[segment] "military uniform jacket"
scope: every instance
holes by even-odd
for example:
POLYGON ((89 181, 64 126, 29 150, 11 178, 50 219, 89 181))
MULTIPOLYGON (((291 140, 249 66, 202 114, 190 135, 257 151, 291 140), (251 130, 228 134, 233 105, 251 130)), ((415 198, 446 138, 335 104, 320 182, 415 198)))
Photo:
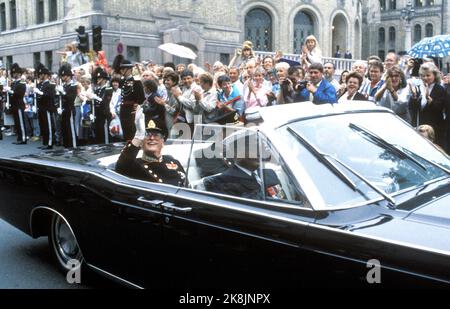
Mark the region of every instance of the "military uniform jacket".
POLYGON ((19 109, 25 110, 24 96, 26 92, 26 84, 24 81, 20 80, 16 80, 11 84, 11 89, 14 93, 10 95, 10 101, 11 107, 13 111, 17 111, 19 109))
POLYGON ((180 162, 171 156, 163 155, 160 160, 157 160, 150 162, 144 160, 136 157, 140 149, 129 142, 123 149, 116 166, 116 172, 131 178, 152 182, 162 183, 177 186, 185 186, 186 182, 186 174, 180 162))
POLYGON ((139 105, 143 103, 145 99, 144 90, 141 81, 137 81, 131 76, 123 81, 122 86, 122 102, 126 104, 129 103, 139 104, 139 105))
POLYGON ((74 108, 74 103, 77 96, 78 90, 78 88, 77 83, 71 82, 63 85, 64 90, 66 95, 62 95, 62 108, 65 110, 73 110, 74 108))
POLYGON ((48 80, 38 84, 38 89, 44 93, 42 95, 36 94, 37 103, 38 107, 40 110, 45 112, 47 111, 54 112, 55 110, 54 102, 55 98, 55 85, 50 83, 48 80))
POLYGON ((98 88, 95 90, 95 94, 100 98, 103 100, 101 102, 96 100, 94 100, 95 108, 96 115, 100 115, 100 114, 107 118, 110 118, 111 113, 110 112, 110 102, 112 98, 113 93, 113 89, 112 87, 108 87, 105 85, 104 87, 98 88))

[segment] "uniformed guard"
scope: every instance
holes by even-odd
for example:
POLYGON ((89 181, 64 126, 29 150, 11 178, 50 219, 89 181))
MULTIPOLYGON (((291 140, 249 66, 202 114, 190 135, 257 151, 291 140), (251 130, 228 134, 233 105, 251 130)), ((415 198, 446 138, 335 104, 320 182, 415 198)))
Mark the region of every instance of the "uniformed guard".
POLYGON ((120 66, 121 73, 123 78, 122 83, 122 100, 120 116, 121 124, 123 132, 124 139, 128 141, 132 139, 136 131, 135 124, 134 125, 135 114, 137 107, 143 103, 145 99, 144 93, 143 86, 141 82, 135 80, 132 74, 133 64, 127 60, 123 60, 120 66))
POLYGON ((55 111, 54 101, 55 97, 55 85, 50 83, 50 77, 51 73, 43 64, 38 64, 36 69, 36 73, 40 81, 34 90, 36 97, 38 109, 38 114, 40 130, 43 140, 43 149, 52 149, 55 141, 55 125, 53 116, 55 111))
POLYGON ((94 127, 96 144, 110 144, 109 123, 111 122, 112 116, 110 110, 110 103, 113 93, 113 88, 108 85, 108 81, 109 77, 107 73, 101 68, 97 68, 93 75, 93 81, 96 85, 95 94, 93 98, 95 117, 94 127))
POLYGON ((62 114, 61 120, 63 144, 65 148, 77 148, 77 138, 75 122, 75 108, 74 103, 76 98, 78 94, 78 87, 77 83, 72 80, 73 74, 70 64, 66 63, 60 67, 59 73, 62 83, 62 85, 57 86, 56 89, 61 97, 61 105, 58 109, 58 113, 62 114), (63 108, 60 111, 59 108, 63 108))
POLYGON ((141 108, 139 107, 136 113, 136 134, 133 140, 127 143, 120 156, 116 166, 116 171, 119 173, 129 177, 146 181, 182 186, 186 186, 186 174, 182 166, 178 160, 169 155, 162 155, 161 153, 167 134, 151 119, 145 126, 145 118, 141 108), (135 158, 142 147, 143 153, 141 158, 135 158))
POLYGON ((14 142, 14 144, 27 144, 27 138, 25 122, 25 115, 24 111, 25 109, 24 96, 26 92, 26 85, 25 81, 22 81, 21 76, 24 70, 15 62, 11 67, 11 75, 13 79, 12 83, 10 88, 6 87, 7 94, 9 97, 9 101, 11 105, 11 111, 13 115, 14 120, 14 124, 16 128, 17 132, 17 142, 14 142))

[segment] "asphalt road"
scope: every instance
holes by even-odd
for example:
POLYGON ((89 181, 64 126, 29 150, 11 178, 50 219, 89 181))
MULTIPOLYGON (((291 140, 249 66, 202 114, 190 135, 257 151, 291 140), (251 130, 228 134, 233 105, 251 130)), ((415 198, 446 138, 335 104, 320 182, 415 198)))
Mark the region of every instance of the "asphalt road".
MULTIPOLYGON (((81 278, 82 283, 74 285, 67 283, 65 275, 60 272, 53 263, 50 256, 47 238, 32 239, 32 238, 0 219, 0 289, 75 289, 98 288, 110 287, 112 286, 106 279, 94 277, 90 279, 88 283, 83 284, 83 278, 81 278)), ((38 142, 30 142, 26 145, 15 145, 11 143, 15 141, 15 136, 4 136, 4 140, 0 140, 0 157, 9 157, 41 152, 37 147, 42 145, 38 142)))

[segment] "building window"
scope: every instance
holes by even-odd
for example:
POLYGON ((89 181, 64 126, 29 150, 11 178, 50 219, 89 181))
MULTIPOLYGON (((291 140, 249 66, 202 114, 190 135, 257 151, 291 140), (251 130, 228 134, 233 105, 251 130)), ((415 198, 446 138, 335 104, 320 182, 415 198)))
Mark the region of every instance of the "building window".
POLYGON ((434 2, 436 1, 433 0, 427 0, 426 3, 427 6, 434 6, 434 2))
POLYGON ((385 48, 385 29, 383 28, 379 28, 378 35, 378 45, 380 50, 384 50, 385 48))
POLYGON ((425 36, 428 37, 432 37, 433 35, 433 25, 429 23, 429 24, 426 25, 425 32, 425 36))
POLYGON ((252 42, 255 50, 262 51, 272 51, 272 19, 270 15, 263 9, 258 8, 252 10, 248 12, 245 18, 245 39, 252 42))
MULTIPOLYGON (((40 52, 34 52, 33 55, 33 63, 34 67, 37 67, 38 64, 41 63, 41 59, 39 58, 41 57, 40 52)), ((51 69, 50 67, 49 69, 51 69)))
POLYGON ((14 29, 17 28, 17 17, 16 2, 17 1, 14 0, 10 1, 10 29, 14 29))
POLYGON ((50 0, 49 3, 49 21, 56 21, 57 19, 58 14, 57 13, 57 0, 50 0))
POLYGON ((230 54, 222 53, 220 53, 220 61, 225 64, 228 64, 230 61, 230 54))
POLYGON ((45 51, 45 64, 48 69, 49 67, 49 70, 52 70, 53 62, 53 54, 51 50, 49 51, 45 51))
POLYGON ((127 46, 127 59, 131 61, 132 62, 139 62, 140 60, 140 47, 131 46, 127 46))
POLYGON ((389 5, 390 3, 390 10, 396 10, 396 0, 390 0, 389 5))
POLYGON ((423 0, 415 0, 415 7, 422 7, 423 5, 423 0))
POLYGON ((5 3, 1 3, 0 6, 0 31, 6 31, 6 7, 5 3))
POLYGON ((36 4, 36 23, 39 24, 44 23, 45 20, 44 15, 44 0, 38 0, 36 4))
POLYGON ((422 37, 422 32, 421 25, 417 24, 416 26, 415 24, 414 31, 414 43, 416 43, 420 41, 422 37))
POLYGON ((313 20, 310 15, 302 11, 297 13, 294 22, 294 53, 298 54, 300 53, 306 37, 314 34, 314 27, 313 20))
POLYGON ((7 56, 6 59, 6 67, 9 68, 12 66, 13 62, 13 56, 7 56))
POLYGON ((378 53, 378 57, 381 59, 385 59, 385 50, 379 50, 378 53))
POLYGON ((380 2, 380 10, 382 11, 386 10, 386 0, 382 0, 378 1, 380 2))
POLYGON ((389 30, 389 49, 395 49, 396 39, 396 31, 394 27, 390 27, 389 30))

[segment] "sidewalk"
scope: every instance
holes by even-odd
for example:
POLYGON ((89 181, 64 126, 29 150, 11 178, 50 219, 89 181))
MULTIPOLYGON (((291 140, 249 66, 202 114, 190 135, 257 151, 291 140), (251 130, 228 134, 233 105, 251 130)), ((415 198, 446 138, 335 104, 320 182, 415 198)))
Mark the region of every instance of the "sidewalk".
MULTIPOLYGON (((12 157, 24 155, 29 154, 40 153, 42 150, 37 147, 43 146, 42 145, 41 141, 34 142, 29 139, 26 145, 16 145, 12 143, 17 141, 17 136, 7 136, 3 133, 3 140, 0 140, 0 157, 12 157)), ((62 147, 54 147, 54 149, 58 149, 62 147)))

